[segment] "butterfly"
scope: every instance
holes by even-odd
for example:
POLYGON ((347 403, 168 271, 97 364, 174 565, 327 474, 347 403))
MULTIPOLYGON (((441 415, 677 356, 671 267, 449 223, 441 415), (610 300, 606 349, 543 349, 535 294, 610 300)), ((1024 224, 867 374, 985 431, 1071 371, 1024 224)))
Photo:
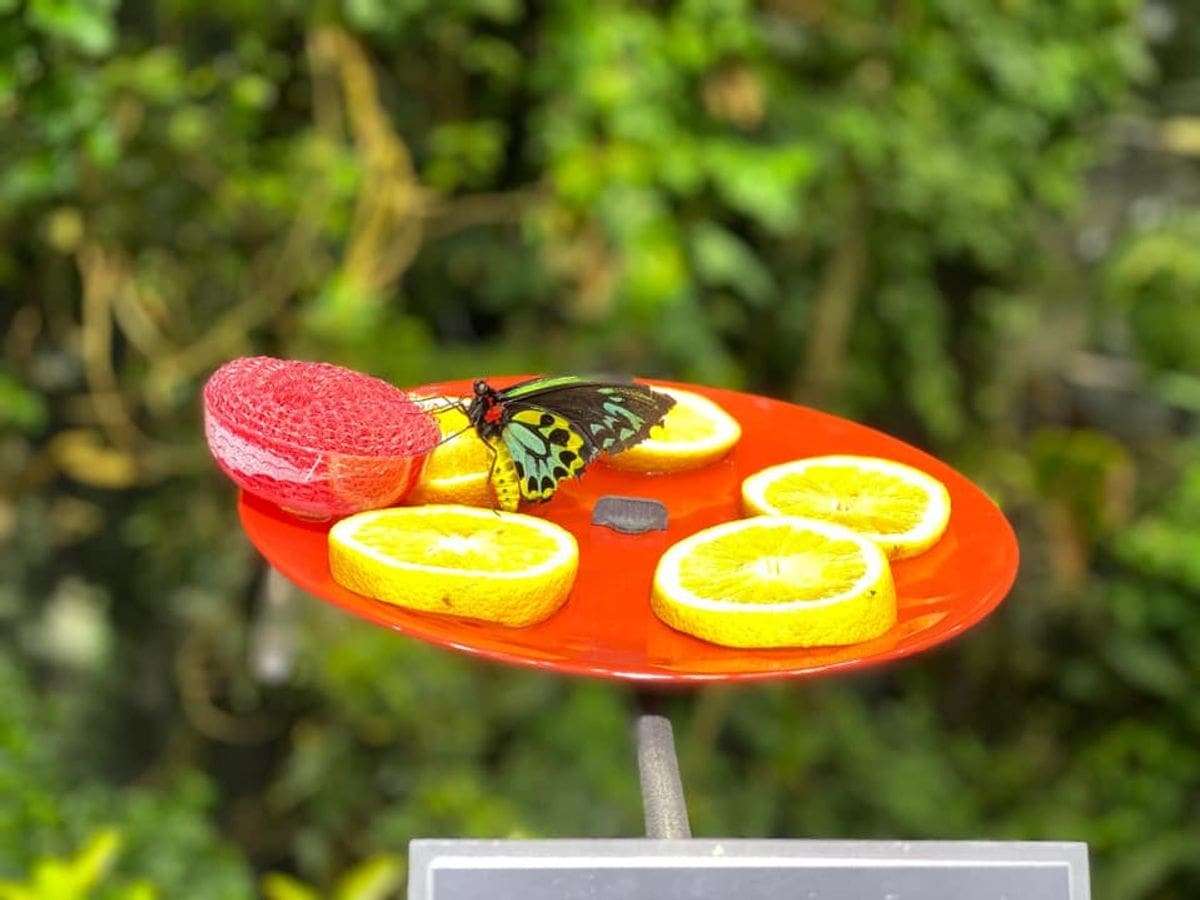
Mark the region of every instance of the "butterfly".
POLYGON ((501 509, 515 509, 520 498, 535 502, 548 501, 565 478, 581 476, 587 465, 603 452, 618 452, 643 441, 674 405, 675 399, 632 381, 590 380, 575 376, 534 378, 500 390, 479 379, 473 383, 474 395, 465 412, 480 438, 498 453, 491 478, 501 509))

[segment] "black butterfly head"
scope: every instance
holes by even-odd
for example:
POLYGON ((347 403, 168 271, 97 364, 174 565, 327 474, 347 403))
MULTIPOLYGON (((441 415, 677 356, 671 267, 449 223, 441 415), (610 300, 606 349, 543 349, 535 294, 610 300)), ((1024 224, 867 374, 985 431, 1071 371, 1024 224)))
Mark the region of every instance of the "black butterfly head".
POLYGON ((495 438, 499 437, 503 429, 501 419, 503 411, 499 393, 484 380, 480 379, 473 382, 473 397, 467 409, 468 419, 478 432, 481 438, 490 443, 495 438))

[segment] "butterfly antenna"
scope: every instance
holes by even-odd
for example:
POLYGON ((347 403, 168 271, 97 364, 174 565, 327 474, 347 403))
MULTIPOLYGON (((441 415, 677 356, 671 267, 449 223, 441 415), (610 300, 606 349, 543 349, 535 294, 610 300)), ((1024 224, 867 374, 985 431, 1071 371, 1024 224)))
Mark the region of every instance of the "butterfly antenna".
POLYGON ((431 449, 438 447, 448 442, 474 427, 473 425, 470 424, 448 435, 444 435, 431 449))
MULTIPOLYGON (((425 411, 434 415, 438 415, 451 409, 458 409, 463 415, 469 419, 468 406, 459 398, 439 398, 443 401, 435 405, 427 401, 421 403, 421 408, 425 411)), ((443 436, 431 449, 438 447, 457 437, 474 426, 469 422, 466 426, 448 435, 443 436)))
POLYGON ((454 408, 457 408, 466 413, 466 407, 462 401, 455 398, 443 397, 441 398, 431 397, 414 401, 425 411, 436 415, 454 408))

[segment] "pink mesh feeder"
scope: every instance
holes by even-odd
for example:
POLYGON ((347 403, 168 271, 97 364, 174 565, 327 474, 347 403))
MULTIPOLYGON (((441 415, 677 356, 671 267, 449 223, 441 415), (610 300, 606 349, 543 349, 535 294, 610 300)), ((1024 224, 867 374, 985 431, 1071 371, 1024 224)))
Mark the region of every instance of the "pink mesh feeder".
POLYGON ((267 357, 248 357, 231 361, 212 374, 203 391, 206 436, 210 450, 224 472, 240 487, 296 514, 317 518, 338 517, 398 503, 411 490, 440 435, 436 420, 400 390, 387 382, 331 364, 280 360, 267 357))

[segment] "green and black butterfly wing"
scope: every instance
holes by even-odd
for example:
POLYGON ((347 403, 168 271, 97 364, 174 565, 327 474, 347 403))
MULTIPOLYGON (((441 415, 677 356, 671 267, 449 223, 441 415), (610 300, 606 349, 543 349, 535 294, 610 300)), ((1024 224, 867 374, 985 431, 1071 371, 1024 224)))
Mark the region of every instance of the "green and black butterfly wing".
POLYGON ((673 398, 632 381, 592 381, 572 376, 536 379, 516 385, 501 392, 504 405, 512 410, 537 409, 565 418, 584 438, 588 463, 602 452, 618 452, 644 440, 652 428, 659 423, 674 404, 673 398))
POLYGON ((500 438, 512 457, 524 499, 543 502, 551 497, 563 479, 580 476, 588 464, 603 452, 618 452, 644 440, 674 404, 673 398, 632 381, 589 380, 573 376, 533 379, 497 392, 482 382, 476 384, 476 396, 468 412, 484 440, 500 438))
POLYGON ((595 455, 585 438, 567 418, 541 408, 527 407, 509 411, 500 436, 512 459, 521 495, 526 500, 541 502, 551 497, 561 481, 569 477, 578 477, 595 455))

